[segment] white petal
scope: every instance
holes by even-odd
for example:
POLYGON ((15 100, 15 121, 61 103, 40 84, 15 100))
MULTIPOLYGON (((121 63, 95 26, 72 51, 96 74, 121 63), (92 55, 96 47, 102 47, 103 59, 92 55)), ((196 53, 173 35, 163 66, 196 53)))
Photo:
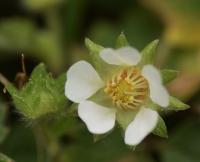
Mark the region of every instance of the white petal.
POLYGON ((116 51, 121 58, 123 61, 124 59, 124 63, 125 61, 127 65, 136 65, 140 62, 141 58, 141 55, 140 55, 138 50, 134 48, 130 47, 124 47, 122 48, 116 50, 116 51))
POLYGON ((131 47, 124 47, 116 50, 109 48, 105 48, 105 49, 101 51, 100 56, 103 60, 109 64, 116 65, 126 65, 130 66, 138 64, 141 59, 141 57, 138 51, 135 49, 131 47))
POLYGON ((125 64, 121 59, 116 53, 116 51, 110 48, 106 48, 104 49, 100 52, 100 56, 106 63, 114 65, 118 65, 125 64))
POLYGON ((138 144, 150 133, 152 132, 155 127, 157 123, 158 119, 158 114, 156 111, 146 108, 141 108, 141 109, 137 114, 135 118, 128 126, 125 132, 125 142, 127 145, 131 145, 134 146, 138 144))
POLYGON ((116 112, 116 110, 114 109, 104 107, 95 103, 91 101, 84 101, 80 103, 78 109, 78 114, 79 116, 85 123, 86 124, 89 131, 94 134, 102 134, 107 132, 113 128, 115 124, 116 112))
POLYGON ((154 102, 163 107, 167 107, 169 104, 169 95, 167 89, 163 86, 162 81, 161 75, 160 74, 158 70, 152 65, 145 65, 142 70, 142 74, 148 81, 150 89, 150 97, 152 100, 154 102))
POLYGON ((90 64, 85 61, 80 61, 71 66, 67 73, 67 80, 65 86, 65 94, 67 98, 74 102, 78 103, 88 98, 92 95, 98 90, 104 86, 104 84, 103 82, 95 70, 90 64))

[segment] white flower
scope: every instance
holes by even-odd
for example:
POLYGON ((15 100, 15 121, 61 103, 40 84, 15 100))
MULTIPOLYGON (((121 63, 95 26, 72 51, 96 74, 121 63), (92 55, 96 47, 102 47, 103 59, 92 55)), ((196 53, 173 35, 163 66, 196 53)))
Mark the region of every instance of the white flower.
POLYGON ((80 61, 71 66, 67 73, 67 80, 65 86, 65 96, 72 101, 79 104, 78 109, 78 115, 85 123, 89 131, 94 134, 103 134, 109 131, 114 127, 117 114, 122 111, 133 111, 137 112, 135 116, 125 129, 125 143, 129 145, 138 145, 155 127, 158 120, 158 113, 149 107, 145 105, 145 101, 149 100, 163 107, 167 107, 169 103, 169 96, 167 91, 163 85, 160 73, 153 65, 144 65, 141 70, 137 65, 141 59, 139 52, 135 49, 131 47, 124 47, 116 50, 109 48, 103 49, 100 53, 100 57, 108 64, 122 67, 122 70, 110 77, 111 80, 103 81, 93 67, 85 61, 80 61), (100 89, 104 89, 105 95, 109 96, 115 108, 111 107, 106 107, 93 102, 88 99, 100 89))

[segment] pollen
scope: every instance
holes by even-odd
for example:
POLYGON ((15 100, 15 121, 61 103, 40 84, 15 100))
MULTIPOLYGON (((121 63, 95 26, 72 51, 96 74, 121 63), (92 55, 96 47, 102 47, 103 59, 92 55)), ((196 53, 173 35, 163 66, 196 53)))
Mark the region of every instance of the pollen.
POLYGON ((124 69, 117 74, 112 77, 111 80, 108 81, 104 90, 105 93, 109 95, 112 99, 113 104, 117 106, 118 108, 128 110, 132 109, 133 110, 139 108, 145 101, 147 97, 149 92, 149 88, 147 80, 142 76, 139 69, 135 68, 130 68, 132 69, 124 69))

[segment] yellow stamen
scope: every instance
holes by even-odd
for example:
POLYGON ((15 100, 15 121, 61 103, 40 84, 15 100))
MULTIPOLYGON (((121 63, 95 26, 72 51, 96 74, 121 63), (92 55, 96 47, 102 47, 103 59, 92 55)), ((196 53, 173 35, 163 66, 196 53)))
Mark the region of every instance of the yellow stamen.
POLYGON ((107 82, 107 84, 104 90, 104 92, 110 95, 114 104, 119 108, 127 110, 128 109, 135 109, 142 105, 146 99, 149 92, 149 88, 147 80, 141 75, 139 70, 136 68, 132 68, 130 69, 124 69, 118 74, 113 76, 111 80, 107 82))

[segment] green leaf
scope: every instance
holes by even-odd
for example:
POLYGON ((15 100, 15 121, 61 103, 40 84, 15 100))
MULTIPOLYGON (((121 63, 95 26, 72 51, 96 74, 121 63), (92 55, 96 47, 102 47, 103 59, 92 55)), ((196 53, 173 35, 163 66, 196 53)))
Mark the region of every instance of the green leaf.
POLYGON ((14 162, 12 159, 1 153, 0 154, 0 162, 14 162))
POLYGON ((161 137, 168 138, 168 135, 166 126, 164 120, 163 121, 162 117, 159 116, 158 122, 155 129, 154 129, 152 133, 161 137))
POLYGON ((177 77, 178 73, 178 71, 174 70, 164 69, 162 70, 161 71, 162 78, 163 80, 164 85, 165 84, 171 81, 177 77))
POLYGON ((146 46, 141 52, 142 59, 140 63, 141 66, 147 64, 153 64, 154 62, 156 51, 159 41, 160 40, 155 40, 153 41, 146 46))
POLYGON ((116 48, 120 48, 126 46, 130 45, 129 44, 125 35, 122 31, 121 33, 118 37, 116 43, 116 48))
POLYGON ((59 77, 55 80, 50 74, 46 72, 45 65, 43 64, 39 64, 33 71, 31 76, 28 82, 21 90, 17 90, 14 86, 10 84, 6 87, 8 91, 12 97, 15 105, 16 107, 19 111, 21 113, 27 118, 32 120, 37 119, 44 116, 56 113, 62 110, 67 104, 67 100, 64 94, 64 86, 66 78, 64 74, 59 77))
POLYGON ((170 98, 170 103, 168 109, 169 110, 173 110, 177 111, 189 109, 190 107, 190 106, 184 103, 176 98, 172 96, 170 96, 169 100, 170 98))

